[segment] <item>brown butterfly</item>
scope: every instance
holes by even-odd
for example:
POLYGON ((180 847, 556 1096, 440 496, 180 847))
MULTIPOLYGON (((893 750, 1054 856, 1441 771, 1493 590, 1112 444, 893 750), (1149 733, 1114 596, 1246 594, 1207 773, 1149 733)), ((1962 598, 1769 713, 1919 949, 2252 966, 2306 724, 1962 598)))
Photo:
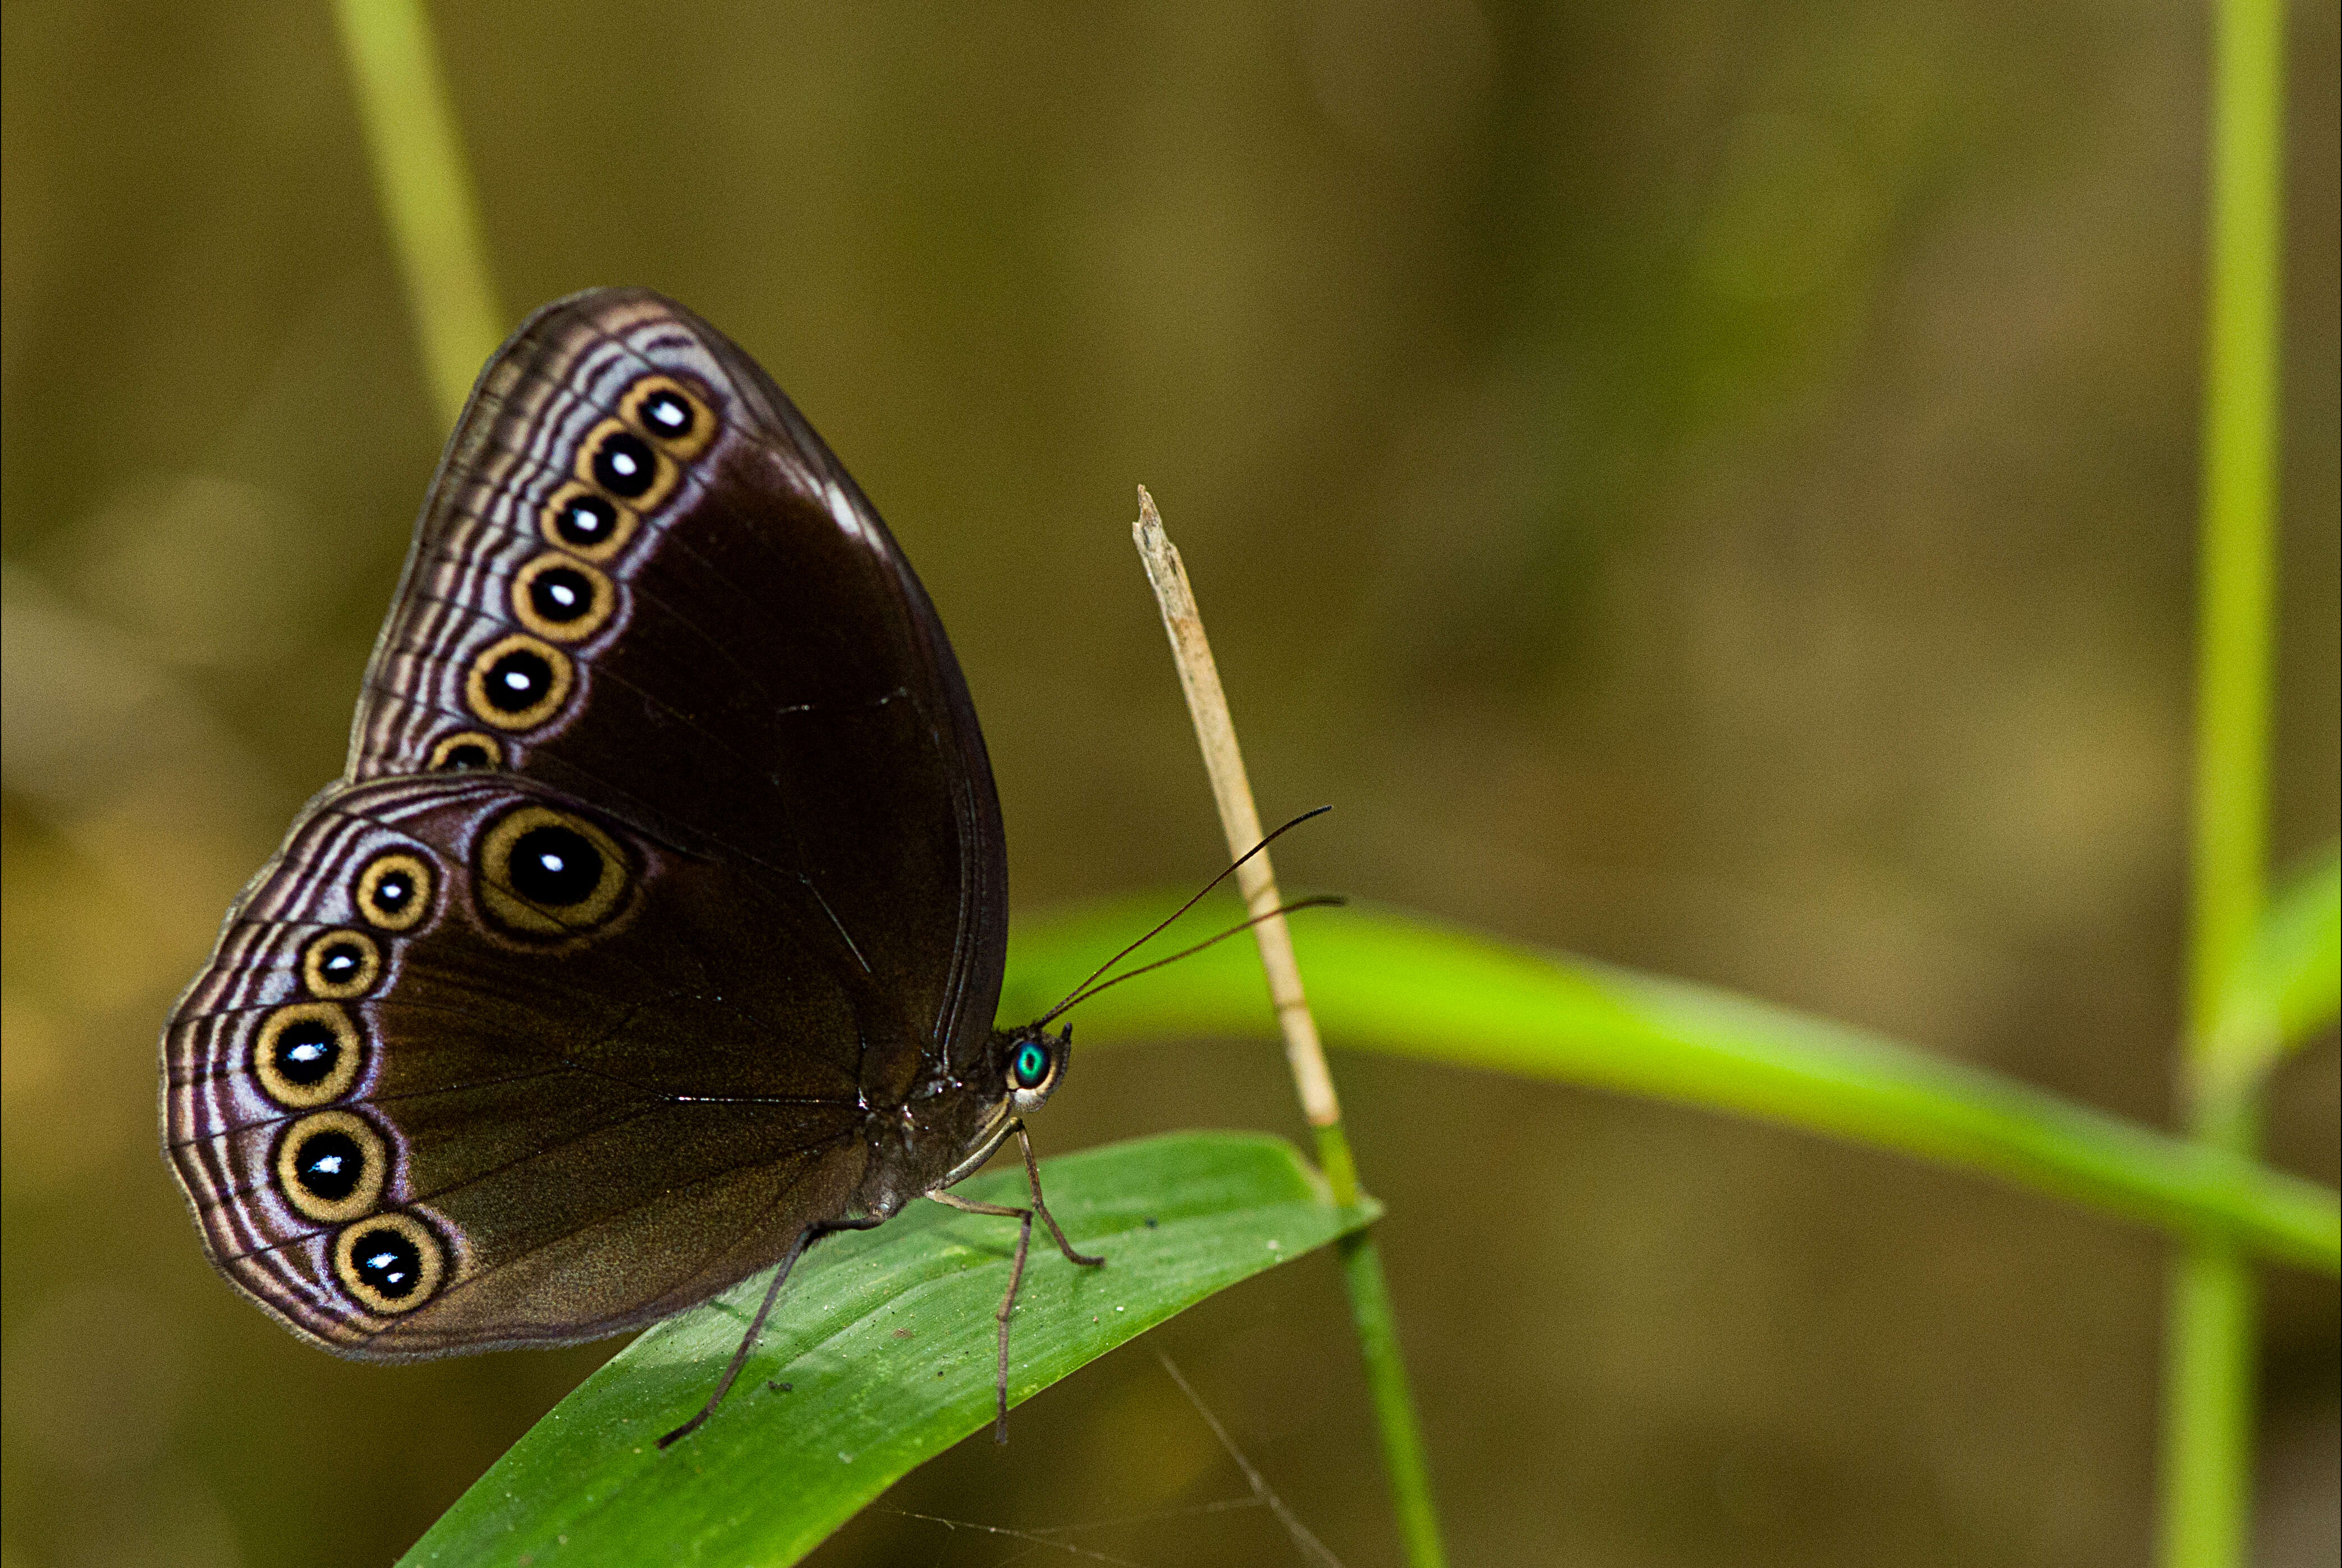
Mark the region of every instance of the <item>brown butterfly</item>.
MULTIPOLYGON (((1006 954, 1006 881, 1000 809, 973 704, 934 606, 873 507, 788 400, 746 354, 691 313, 646 290, 579 294, 537 311, 485 366, 426 497, 404 577, 364 682, 345 774, 312 801, 228 914, 212 958, 178 1003, 163 1034, 163 1141, 215 1266, 293 1332, 342 1355, 385 1361, 597 1338, 671 1314, 777 1263, 762 1311, 706 1406, 666 1442, 706 1419, 740 1368, 794 1259, 826 1233, 876 1225, 916 1195, 1020 1219, 1011 1302, 1037 1213, 1068 1259, 1086 1265, 1044 1205, 1022 1123, 1063 1081, 1071 1032, 992 1027, 1006 954), (1025 1146, 1032 1207, 978 1205, 946 1192, 1014 1135, 1025 1146)), ((999 1410, 1005 1419, 1008 1318, 1003 1303, 999 1410)))

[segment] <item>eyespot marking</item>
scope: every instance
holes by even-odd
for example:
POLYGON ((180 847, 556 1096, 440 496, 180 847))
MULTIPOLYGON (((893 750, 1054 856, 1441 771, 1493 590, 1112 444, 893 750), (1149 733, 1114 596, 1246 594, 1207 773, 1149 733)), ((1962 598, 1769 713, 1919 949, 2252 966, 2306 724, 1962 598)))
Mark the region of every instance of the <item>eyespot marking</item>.
POLYGON ((548 499, 542 513, 541 530, 547 541, 591 562, 607 562, 623 549, 634 533, 639 520, 633 510, 599 493, 587 484, 572 481, 560 487, 548 499))
POLYGON ((621 410, 627 419, 681 462, 696 457, 711 444, 718 430, 716 418, 704 401, 680 382, 665 375, 652 375, 636 381, 621 400, 621 410))
POLYGON ((549 553, 530 560, 515 576, 510 596, 516 617, 532 632, 554 641, 576 641, 591 635, 608 621, 616 607, 616 590, 604 573, 562 554, 549 553))
POLYGON ((419 855, 401 851, 381 854, 366 864, 358 880, 352 897, 360 915, 380 929, 396 932, 409 930, 423 919, 431 903, 433 882, 431 868, 419 855))
POLYGON ((381 951, 372 938, 356 930, 329 931, 312 941, 304 954, 302 966, 305 984, 311 995, 328 1000, 345 1000, 365 994, 378 981, 382 967, 381 951))
POLYGON ((305 1109, 327 1104, 347 1094, 355 1082, 363 1064, 362 1035, 345 1010, 329 1001, 289 1004, 270 1014, 254 1038, 253 1068, 264 1093, 275 1103, 291 1109, 305 1109))
POLYGON ((581 817, 535 804, 515 809, 495 822, 481 838, 478 885, 485 910, 497 924, 522 935, 555 938, 582 935, 606 922, 617 909, 628 887, 631 871, 625 851, 607 833, 581 817))
POLYGON ((445 1273, 445 1249, 430 1228, 409 1214, 396 1211, 373 1215, 345 1228, 335 1239, 332 1256, 337 1282, 361 1304, 378 1314, 396 1315, 417 1308, 435 1295, 445 1273))
POLYGON ((492 736, 478 731, 460 731, 444 736, 435 743, 428 755, 427 766, 434 771, 461 771, 491 769, 503 765, 502 745, 492 736))
POLYGON ((379 1133, 365 1118, 345 1110, 319 1111, 293 1123, 281 1138, 273 1164, 277 1190, 303 1216, 324 1223, 344 1223, 370 1213, 378 1202, 387 1176, 388 1151, 379 1133))
POLYGON ((475 656, 464 687, 467 705, 478 718, 503 730, 533 728, 553 715, 568 697, 575 678, 569 658, 552 644, 525 634, 512 634, 488 645, 475 656))
POLYGON ((576 477, 646 513, 653 511, 669 496, 680 477, 676 464, 622 420, 614 417, 603 420, 590 431, 577 452, 576 477))

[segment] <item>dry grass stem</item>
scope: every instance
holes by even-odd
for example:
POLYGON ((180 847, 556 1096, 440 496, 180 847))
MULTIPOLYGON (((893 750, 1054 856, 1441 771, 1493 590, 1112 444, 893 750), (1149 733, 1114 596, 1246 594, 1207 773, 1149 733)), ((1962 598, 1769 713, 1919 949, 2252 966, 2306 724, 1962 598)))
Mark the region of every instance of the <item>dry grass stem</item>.
MULTIPOLYGON (((1138 487, 1140 518, 1134 524, 1133 535, 1158 603, 1190 709, 1232 856, 1243 855, 1265 836, 1219 677, 1183 563, 1145 486, 1138 487)), ((1286 919, 1274 913, 1281 903, 1269 855, 1265 849, 1238 868, 1237 877, 1248 914, 1259 920, 1253 928, 1303 1110, 1313 1127, 1337 1125, 1342 1114, 1313 1017, 1306 1002, 1286 919)))

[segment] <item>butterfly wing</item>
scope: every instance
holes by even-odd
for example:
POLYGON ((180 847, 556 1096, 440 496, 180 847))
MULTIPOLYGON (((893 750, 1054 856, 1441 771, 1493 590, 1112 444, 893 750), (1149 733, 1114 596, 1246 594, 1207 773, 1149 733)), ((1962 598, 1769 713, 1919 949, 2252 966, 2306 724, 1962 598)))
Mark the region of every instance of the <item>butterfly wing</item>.
POLYGON ((325 793, 233 911, 214 961, 184 998, 165 1034, 167 1149, 221 1269, 295 1329, 346 1354, 394 1358, 595 1337, 678 1311, 777 1258, 806 1222, 843 1213, 866 1168, 856 999, 799 937, 795 913, 723 863, 678 852, 559 794, 505 776, 397 778, 325 793))
POLYGON ((485 368, 435 481, 356 714, 346 777, 315 801, 240 902, 165 1033, 165 1140, 216 1263, 292 1327, 348 1354, 400 1357, 597 1336, 677 1311, 778 1257, 804 1223, 921 1190, 906 1136, 889 1146, 871 1130, 988 1039, 1005 948, 1006 874, 997 804, 974 710, 935 610, 876 514, 795 409, 746 355, 683 309, 644 291, 596 291, 537 312, 485 368))
POLYGON ((686 310, 645 290, 598 290, 539 310, 485 369, 425 503, 402 586, 375 655, 353 730, 351 781, 488 761, 616 812, 677 844, 737 862, 836 932, 836 960, 863 971, 904 1017, 896 1038, 874 1038, 867 1078, 876 1097, 906 1094, 922 1054, 983 1038, 992 1024, 1005 950, 1007 883, 998 804, 972 703, 934 607, 875 510, 789 401, 744 352, 686 310))

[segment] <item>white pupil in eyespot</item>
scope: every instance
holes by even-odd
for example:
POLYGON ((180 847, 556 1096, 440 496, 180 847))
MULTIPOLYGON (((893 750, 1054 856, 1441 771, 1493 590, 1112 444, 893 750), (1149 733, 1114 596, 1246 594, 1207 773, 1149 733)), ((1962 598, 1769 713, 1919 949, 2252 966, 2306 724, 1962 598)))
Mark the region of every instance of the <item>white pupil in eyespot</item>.
POLYGON ((609 460, 613 468, 622 476, 631 476, 637 472, 637 464, 629 454, 620 451, 609 454, 609 460))
POLYGON ((516 692, 526 691, 532 683, 526 674, 516 671, 508 671, 504 677, 507 688, 516 692))
POLYGON ((308 1064, 321 1059, 325 1054, 323 1046, 317 1044, 305 1042, 295 1044, 287 1054, 290 1059, 296 1064, 308 1064))
POLYGON ((404 1270, 395 1270, 396 1255, 389 1251, 374 1254, 365 1260, 365 1266, 370 1269, 383 1272, 387 1281, 396 1283, 404 1279, 404 1270))
POLYGON ((565 869, 565 862, 558 854, 547 852, 539 854, 538 859, 540 866, 548 874, 558 874, 565 869))
POLYGON ((565 583, 555 582, 547 585, 547 592, 557 603, 565 607, 575 604, 578 601, 578 596, 574 588, 565 583))
POLYGON ((339 1173, 342 1167, 342 1155, 328 1154, 316 1158, 313 1167, 319 1174, 331 1174, 339 1173))

